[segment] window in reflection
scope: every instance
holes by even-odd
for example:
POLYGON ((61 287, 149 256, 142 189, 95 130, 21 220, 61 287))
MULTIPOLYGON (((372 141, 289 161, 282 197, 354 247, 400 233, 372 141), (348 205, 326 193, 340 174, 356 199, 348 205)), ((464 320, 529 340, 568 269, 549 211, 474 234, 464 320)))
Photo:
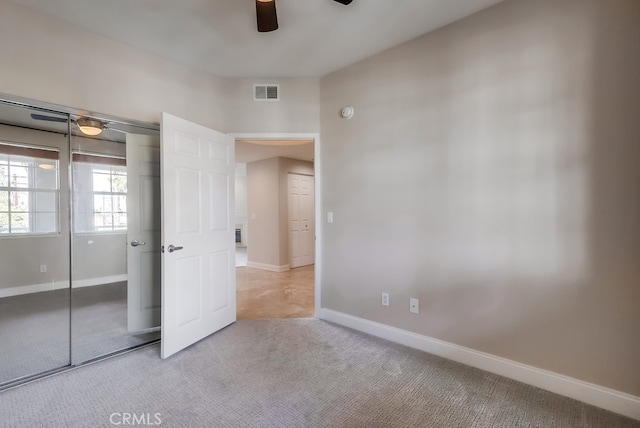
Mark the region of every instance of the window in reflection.
POLYGON ((0 235, 46 234, 59 233, 59 228, 58 220, 59 208, 58 151, 0 143, 0 235))
POLYGON ((74 178, 77 184, 77 197, 75 229, 76 233, 126 231, 127 227, 127 172, 125 159, 116 157, 97 156, 73 153, 73 164, 74 178))

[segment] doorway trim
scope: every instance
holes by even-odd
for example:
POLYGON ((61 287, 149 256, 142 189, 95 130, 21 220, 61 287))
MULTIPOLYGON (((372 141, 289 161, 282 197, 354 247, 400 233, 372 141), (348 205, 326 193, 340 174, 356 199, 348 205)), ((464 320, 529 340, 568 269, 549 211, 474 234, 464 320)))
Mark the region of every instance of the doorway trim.
POLYGON ((321 250, 322 246, 322 232, 323 224, 322 219, 321 167, 320 148, 321 142, 319 133, 227 133, 236 140, 241 139, 251 139, 260 140, 313 139, 314 143, 314 203, 315 225, 315 247, 314 290, 314 301, 315 309, 314 318, 319 319, 321 315, 321 290, 322 254, 321 250))

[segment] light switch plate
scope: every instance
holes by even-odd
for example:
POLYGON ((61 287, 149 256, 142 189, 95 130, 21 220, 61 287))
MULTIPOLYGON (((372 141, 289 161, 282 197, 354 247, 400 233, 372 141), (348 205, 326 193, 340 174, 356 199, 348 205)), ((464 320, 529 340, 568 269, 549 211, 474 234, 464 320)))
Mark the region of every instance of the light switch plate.
POLYGON ((333 213, 334 212, 327 212, 327 223, 332 223, 334 222, 333 213))

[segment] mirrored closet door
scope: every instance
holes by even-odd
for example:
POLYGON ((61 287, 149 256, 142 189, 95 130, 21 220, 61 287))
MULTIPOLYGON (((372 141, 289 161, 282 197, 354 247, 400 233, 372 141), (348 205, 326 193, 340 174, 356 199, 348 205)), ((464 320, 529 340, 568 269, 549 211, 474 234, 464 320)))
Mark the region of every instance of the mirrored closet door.
POLYGON ((47 120, 41 120, 43 111, 0 102, 0 384, 70 365, 70 301, 69 168, 68 114, 46 113, 47 120))
POLYGON ((160 314, 160 227, 159 136, 135 134, 136 128, 129 126, 124 133, 121 126, 113 125, 94 138, 80 135, 71 135, 71 153, 73 181, 72 278, 72 363, 77 364, 120 350, 140 345, 159 338, 160 314), (141 312, 146 319, 139 320, 141 312))
POLYGON ((159 133, 157 127, 109 117, 96 122, 95 135, 89 135, 80 130, 82 115, 70 108, 45 108, 37 102, 28 106, 3 97, 0 101, 0 345, 0 389, 39 375, 73 366, 160 339, 160 222, 159 133))

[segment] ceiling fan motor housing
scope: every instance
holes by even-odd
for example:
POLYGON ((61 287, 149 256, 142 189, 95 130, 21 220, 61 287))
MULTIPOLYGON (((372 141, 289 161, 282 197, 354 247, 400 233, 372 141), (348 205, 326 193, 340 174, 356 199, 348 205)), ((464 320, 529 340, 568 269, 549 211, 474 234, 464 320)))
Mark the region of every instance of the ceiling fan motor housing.
POLYGON ((278 29, 278 23, 276 9, 275 0, 269 1, 260 0, 256 0, 256 12, 257 26, 258 32, 267 32, 274 31, 278 29))
MULTIPOLYGON (((258 32, 270 32, 278 29, 278 23, 276 9, 275 0, 255 0, 256 8, 256 16, 258 32)), ((353 0, 335 0, 335 1, 344 5, 349 5, 353 0)))

